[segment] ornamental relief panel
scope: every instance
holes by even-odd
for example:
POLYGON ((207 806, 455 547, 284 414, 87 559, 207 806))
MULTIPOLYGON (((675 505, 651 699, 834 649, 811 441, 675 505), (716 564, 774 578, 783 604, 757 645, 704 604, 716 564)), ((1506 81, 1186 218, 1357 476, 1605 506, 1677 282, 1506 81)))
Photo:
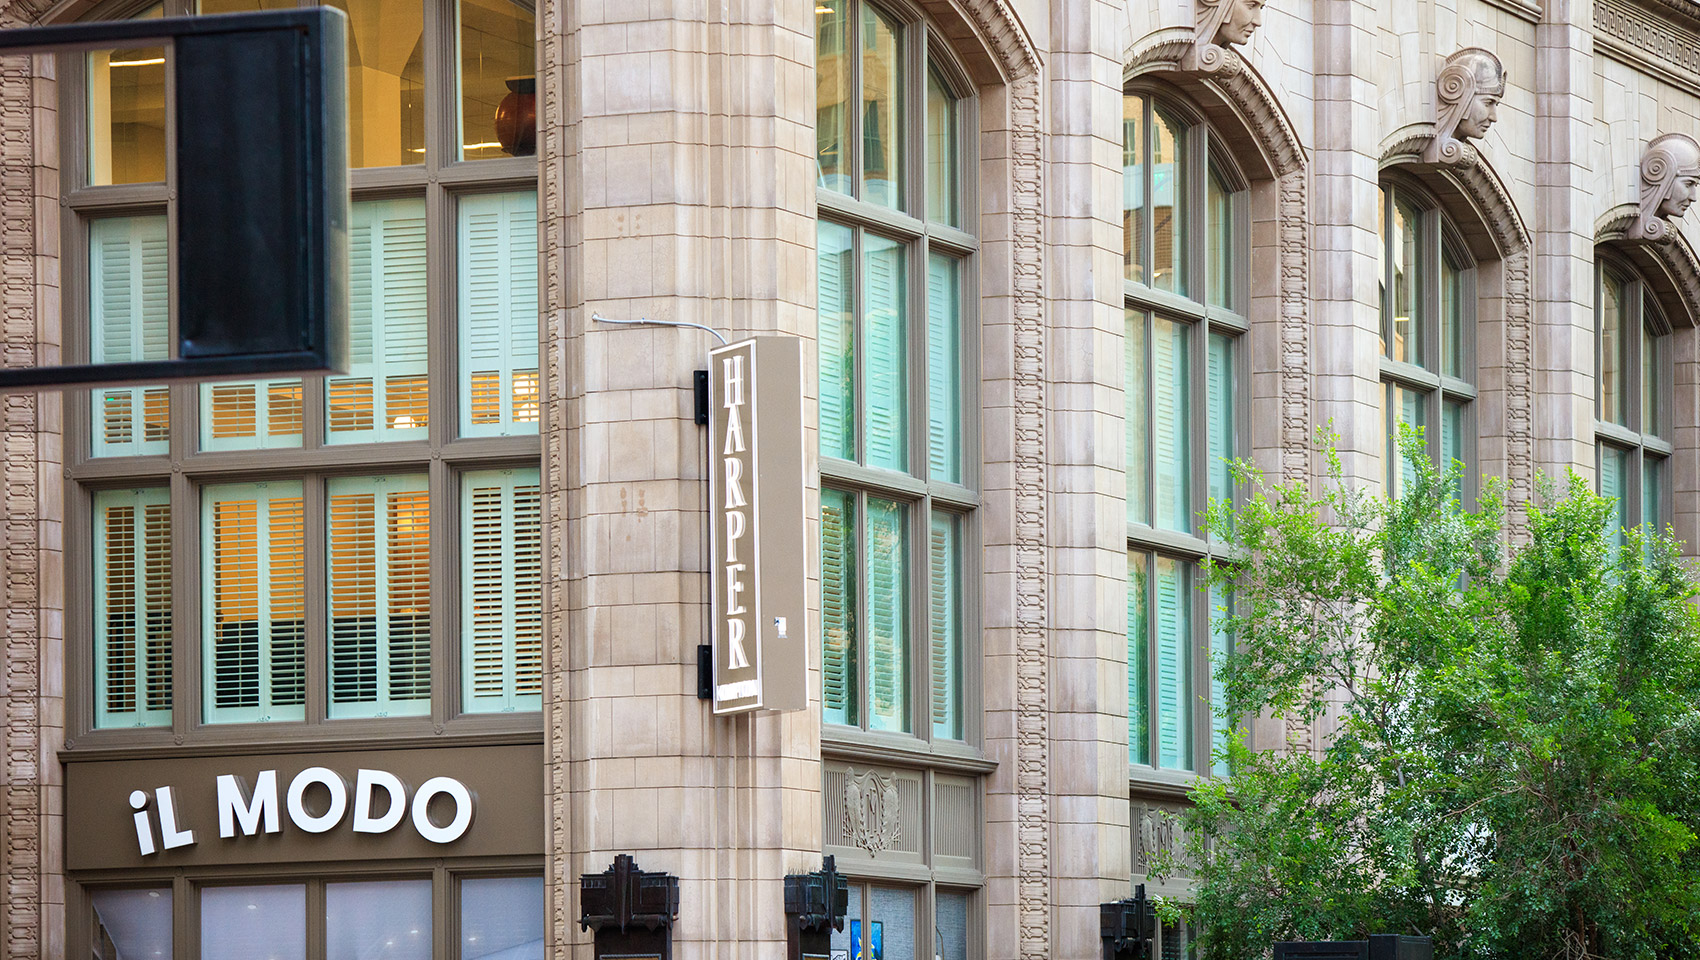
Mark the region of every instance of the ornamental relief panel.
POLYGON ((839 764, 827 762, 822 795, 824 822, 823 839, 827 852, 847 860, 857 859, 917 863, 923 861, 923 806, 925 790, 924 774, 914 771, 872 767, 859 764, 839 764))
POLYGON ((1486 49, 1471 47, 1458 51, 1448 58, 1437 79, 1438 113, 1434 136, 1423 158, 1429 162, 1468 166, 1476 162, 1479 155, 1470 141, 1482 138, 1497 120, 1497 107, 1506 92, 1505 72, 1500 60, 1486 49))

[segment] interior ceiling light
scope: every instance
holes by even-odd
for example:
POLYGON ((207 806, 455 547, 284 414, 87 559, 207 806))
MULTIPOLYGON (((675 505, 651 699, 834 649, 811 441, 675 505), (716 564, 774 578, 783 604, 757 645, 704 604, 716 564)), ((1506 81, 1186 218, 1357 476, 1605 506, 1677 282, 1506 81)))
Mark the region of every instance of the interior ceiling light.
POLYGON ((108 67, 130 67, 152 65, 160 65, 165 63, 165 57, 127 61, 110 61, 108 67))
POLYGON ((816 6, 815 11, 817 15, 831 14, 835 11, 832 7, 821 4, 816 6))

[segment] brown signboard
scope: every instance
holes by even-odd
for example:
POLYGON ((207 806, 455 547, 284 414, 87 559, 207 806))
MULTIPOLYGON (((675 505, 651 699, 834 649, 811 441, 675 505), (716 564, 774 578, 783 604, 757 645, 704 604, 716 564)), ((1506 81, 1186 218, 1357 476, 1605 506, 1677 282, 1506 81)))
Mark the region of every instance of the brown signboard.
POLYGON ((543 850, 544 776, 541 745, 72 762, 66 768, 67 868, 73 871, 138 867, 540 854, 543 850))
POLYGON ((710 526, 713 662, 713 710, 718 715, 760 709, 795 710, 807 707, 805 575, 804 458, 802 419, 802 349, 798 338, 778 336, 747 339, 710 353, 710 526))

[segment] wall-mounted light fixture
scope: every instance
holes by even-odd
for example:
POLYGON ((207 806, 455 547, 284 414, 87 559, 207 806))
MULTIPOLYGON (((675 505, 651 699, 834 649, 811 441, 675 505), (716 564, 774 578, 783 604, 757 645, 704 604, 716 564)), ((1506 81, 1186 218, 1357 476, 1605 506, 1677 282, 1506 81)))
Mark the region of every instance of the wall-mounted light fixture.
POLYGON ((849 900, 848 879, 837 872, 834 857, 825 856, 820 872, 786 875, 784 886, 784 903, 787 921, 788 960, 826 960, 830 955, 830 938, 833 930, 843 931, 849 900))
POLYGON ((1155 905, 1146 899, 1144 884, 1136 886, 1134 898, 1100 904, 1101 934, 1104 960, 1152 960, 1156 924, 1155 905))
POLYGON ((678 914, 679 898, 679 879, 673 875, 640 870, 630 855, 619 854, 606 872, 581 876, 581 927, 595 931, 595 957, 623 957, 671 960, 671 928, 678 914))

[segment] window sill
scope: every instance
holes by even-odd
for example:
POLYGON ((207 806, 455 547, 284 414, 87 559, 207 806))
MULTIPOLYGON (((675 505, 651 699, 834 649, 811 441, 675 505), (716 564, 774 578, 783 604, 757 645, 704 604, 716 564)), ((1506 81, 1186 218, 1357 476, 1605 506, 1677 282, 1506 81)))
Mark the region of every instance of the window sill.
POLYGON ((1211 779, 1205 775, 1183 771, 1148 768, 1135 765, 1129 775, 1129 796, 1136 795, 1166 799, 1185 800, 1193 786, 1211 779))
POLYGON ((255 734, 254 725, 245 725, 239 736, 197 737, 188 742, 178 744, 167 729, 150 731, 153 735, 145 738, 127 731, 97 731, 75 739, 57 753, 61 763, 122 759, 150 759, 305 752, 326 752, 496 745, 537 744, 545 740, 540 723, 526 730, 512 726, 484 731, 463 729, 439 735, 426 730, 392 731, 374 734, 369 726, 362 730, 339 731, 322 725, 280 724, 274 729, 255 734))
POLYGON ((856 732, 848 728, 826 727, 822 731, 821 748, 823 757, 844 760, 872 761, 896 766, 921 767, 940 771, 974 775, 990 773, 997 769, 998 763, 987 758, 978 750, 961 743, 932 743, 901 735, 856 732))

